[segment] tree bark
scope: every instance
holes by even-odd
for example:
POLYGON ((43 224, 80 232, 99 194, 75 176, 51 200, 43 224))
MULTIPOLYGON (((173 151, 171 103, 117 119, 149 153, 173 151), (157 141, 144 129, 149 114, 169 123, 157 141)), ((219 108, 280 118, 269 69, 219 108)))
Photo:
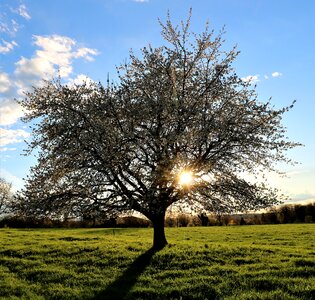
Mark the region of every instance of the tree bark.
POLYGON ((157 250, 160 250, 164 248, 167 244, 166 236, 165 235, 164 224, 165 212, 161 213, 163 214, 159 214, 154 217, 151 221, 152 221, 154 230, 153 241, 153 248, 157 250))

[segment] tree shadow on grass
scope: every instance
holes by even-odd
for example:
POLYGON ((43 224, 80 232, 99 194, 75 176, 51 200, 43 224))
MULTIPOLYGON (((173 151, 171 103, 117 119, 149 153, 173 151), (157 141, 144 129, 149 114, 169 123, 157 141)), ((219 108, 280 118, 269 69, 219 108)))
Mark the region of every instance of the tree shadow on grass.
POLYGON ((129 292, 136 283, 139 276, 143 273, 145 269, 150 263, 153 256, 158 250, 154 249, 155 248, 151 248, 139 256, 123 273, 120 277, 119 277, 104 290, 94 297, 95 300, 99 299, 122 300, 127 298, 129 292))

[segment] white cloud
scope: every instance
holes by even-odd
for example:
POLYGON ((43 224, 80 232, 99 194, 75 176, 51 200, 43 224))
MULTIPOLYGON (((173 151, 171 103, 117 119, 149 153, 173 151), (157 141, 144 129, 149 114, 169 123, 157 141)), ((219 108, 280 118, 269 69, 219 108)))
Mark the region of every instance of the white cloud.
POLYGON ((19 143, 20 142, 24 140, 22 139, 29 137, 30 135, 29 133, 24 130, 20 129, 15 129, 17 130, 12 129, 8 129, 0 128, 0 146, 5 146, 9 144, 19 143))
POLYGON ((275 71, 277 72, 273 72, 272 75, 272 77, 281 77, 283 74, 279 72, 275 71))
MULTIPOLYGON (((19 118, 23 116, 23 109, 13 99, 22 96, 33 86, 39 86, 43 79, 49 80, 58 75, 68 81, 73 71, 73 61, 77 59, 83 59, 91 62, 98 53, 96 49, 78 46, 76 41, 66 36, 54 35, 49 36, 33 36, 34 44, 36 48, 33 55, 29 58, 25 57, 21 57, 15 64, 15 70, 11 75, 0 71, 0 125, 4 126, 14 124, 19 118)), ((12 43, 10 45, 4 42, 3 50, 1 47, 2 52, 10 49, 4 49, 17 45, 12 43)), ((80 74, 73 82, 75 83, 84 78, 80 74)))
POLYGON ((67 86, 74 87, 76 85, 83 85, 81 84, 86 83, 88 86, 89 84, 95 82, 92 79, 87 76, 83 74, 79 74, 78 76, 73 79, 70 79, 67 84, 69 85, 67 86))
POLYGON ((148 2, 150 1, 148 0, 133 0, 133 2, 143 3, 148 2))
POLYGON ((13 79, 9 74, 0 72, 0 126, 4 126, 14 124, 23 114, 22 108, 14 99, 16 95, 16 86, 13 79))
POLYGON ((56 71, 53 64, 43 58, 36 57, 29 59, 22 57, 16 64, 16 68, 14 73, 16 79, 15 83, 18 89, 18 95, 22 96, 31 86, 38 86, 41 79, 51 79, 55 75, 56 71))
POLYGON ((244 77, 240 78, 245 82, 252 83, 250 84, 256 83, 260 81, 259 79, 259 75, 258 74, 256 75, 251 75, 244 77))
POLYGON ((40 49, 36 50, 33 58, 28 58, 22 57, 16 64, 16 68, 15 73, 17 80, 16 82, 21 94, 23 90, 25 90, 32 85, 38 85, 42 79, 50 79, 55 76, 56 76, 58 71, 60 76, 67 79, 73 70, 72 65, 74 59, 82 58, 89 61, 93 60, 93 56, 97 55, 98 51, 94 49, 84 47, 80 48, 76 46, 76 41, 66 36, 52 35, 50 36, 34 36, 34 44, 40 49))
MULTIPOLYGON (((245 77, 240 78, 245 82, 247 82, 253 84, 258 82, 261 80, 259 79, 260 75, 258 74, 254 75, 249 75, 245 77)), ((281 77, 283 74, 279 72, 276 71, 271 74, 271 76, 275 78, 277 77, 281 77)), ((265 74, 264 76, 263 76, 265 80, 268 80, 269 78, 269 76, 265 74)))
POLYGON ((79 48, 77 52, 75 53, 74 57, 77 58, 83 57, 85 60, 90 61, 94 61, 94 57, 91 56, 94 55, 94 56, 99 54, 97 50, 84 47, 85 48, 79 48))
POLYGON ((9 52, 12 51, 15 46, 17 46, 17 43, 15 41, 9 42, 6 41, 2 39, 0 42, 0 54, 4 54, 9 52))
POLYGON ((72 54, 71 51, 72 47, 75 43, 72 39, 65 37, 55 35, 46 37, 40 36, 34 36, 35 42, 33 43, 41 49, 35 51, 35 55, 31 58, 22 57, 16 64, 15 74, 20 80, 19 86, 34 84, 40 79, 49 79, 56 75, 57 68, 58 70, 59 68, 61 77, 67 77, 72 72, 71 61, 72 54))
POLYGON ((0 72, 0 93, 5 93, 9 91, 12 85, 8 74, 6 73, 0 72))
POLYGON ((0 124, 1 126, 10 125, 16 123, 17 120, 23 116, 23 111, 21 106, 13 100, 5 100, 0 102, 0 124))
POLYGON ((39 56, 43 56, 51 59, 50 55, 57 54, 68 54, 71 52, 72 48, 76 43, 73 39, 69 38, 70 37, 56 35, 46 36, 38 36, 34 35, 33 37, 35 40, 34 44, 43 49, 42 51, 37 51, 38 55, 39 56))
POLYGON ((23 4, 21 4, 16 11, 18 14, 27 20, 30 20, 31 18, 31 17, 27 11, 27 9, 25 5, 23 4))
POLYGON ((13 148, 3 147, 4 148, 0 148, 0 152, 14 151, 18 149, 17 148, 13 148))
MULTIPOLYGON (((50 36, 34 36, 35 40, 35 44, 43 50, 37 50, 36 53, 37 56, 46 60, 56 65, 67 68, 71 64, 73 59, 82 58, 88 61, 91 61, 95 58, 91 57, 98 55, 98 50, 85 47, 80 48, 76 47, 76 41, 68 37, 56 35, 50 36)), ((65 75, 68 76, 68 73, 65 75)))

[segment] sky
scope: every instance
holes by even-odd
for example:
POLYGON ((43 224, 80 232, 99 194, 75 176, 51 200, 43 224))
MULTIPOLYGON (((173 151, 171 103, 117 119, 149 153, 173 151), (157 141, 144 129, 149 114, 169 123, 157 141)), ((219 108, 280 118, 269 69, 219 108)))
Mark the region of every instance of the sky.
POLYGON ((108 75, 115 80, 116 74, 115 67, 127 60, 130 49, 137 51, 150 43, 154 46, 159 46, 165 43, 160 35, 160 27, 158 19, 165 20, 168 10, 174 23, 187 19, 190 7, 192 10, 191 29, 198 33, 203 31, 207 21, 217 34, 225 25, 225 42, 222 49, 230 50, 235 44, 241 52, 234 64, 236 72, 240 77, 257 85, 258 98, 262 101, 267 101, 271 96, 273 105, 277 108, 290 105, 293 100, 297 100, 295 107, 283 119, 289 139, 305 145, 288 152, 288 157, 298 162, 295 166, 280 164, 279 168, 289 176, 283 179, 275 174, 268 174, 269 183, 290 197, 291 202, 315 201, 315 101, 314 97, 315 75, 315 0, 215 0, 56 0, 52 1, 20 0, 0 0, 0 165, 1 177, 12 183, 14 191, 21 189, 31 166, 36 164, 35 155, 27 156, 23 155, 27 140, 31 138, 30 126, 20 121, 23 111, 14 100, 23 97, 25 91, 30 91, 32 86, 38 86, 42 79, 50 79, 59 74, 65 82, 81 82, 85 78, 105 83, 108 75))

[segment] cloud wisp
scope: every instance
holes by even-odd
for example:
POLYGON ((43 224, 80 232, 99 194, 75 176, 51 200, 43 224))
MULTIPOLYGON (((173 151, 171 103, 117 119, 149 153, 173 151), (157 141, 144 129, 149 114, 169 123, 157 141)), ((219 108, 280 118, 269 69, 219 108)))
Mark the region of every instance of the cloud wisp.
POLYGON ((249 83, 254 84, 260 81, 259 76, 258 74, 254 75, 249 75, 245 77, 240 78, 245 82, 249 83))
POLYGON ((20 6, 14 11, 22 17, 27 20, 30 20, 31 18, 30 14, 28 12, 25 4, 20 4, 20 6))
POLYGON ((13 19, 6 21, 8 20, 3 20, 3 18, 0 18, 0 33, 6 34, 11 37, 15 36, 16 32, 17 33, 21 26, 18 23, 18 22, 13 19))
POLYGON ((15 36, 19 29, 23 27, 23 23, 22 25, 18 17, 24 18, 23 19, 28 21, 32 18, 31 17, 25 4, 21 2, 18 7, 16 1, 12 1, 9 5, 4 5, 0 2, 0 33, 7 35, 11 37, 15 36))
POLYGON ((11 52, 17 45, 18 44, 14 41, 9 42, 4 40, 3 38, 1 41, 0 39, 0 54, 5 54, 11 52))
POLYGON ((25 4, 20 4, 16 9, 10 6, 0 5, 0 32, 1 36, 0 41, 0 55, 8 54, 10 52, 19 45, 12 39, 20 29, 20 28, 24 26, 19 23, 16 19, 16 15, 20 16, 29 21, 32 18, 28 12, 25 4))
POLYGON ((272 76, 272 77, 276 78, 277 77, 281 77, 283 74, 280 72, 276 71, 271 74, 272 76))

